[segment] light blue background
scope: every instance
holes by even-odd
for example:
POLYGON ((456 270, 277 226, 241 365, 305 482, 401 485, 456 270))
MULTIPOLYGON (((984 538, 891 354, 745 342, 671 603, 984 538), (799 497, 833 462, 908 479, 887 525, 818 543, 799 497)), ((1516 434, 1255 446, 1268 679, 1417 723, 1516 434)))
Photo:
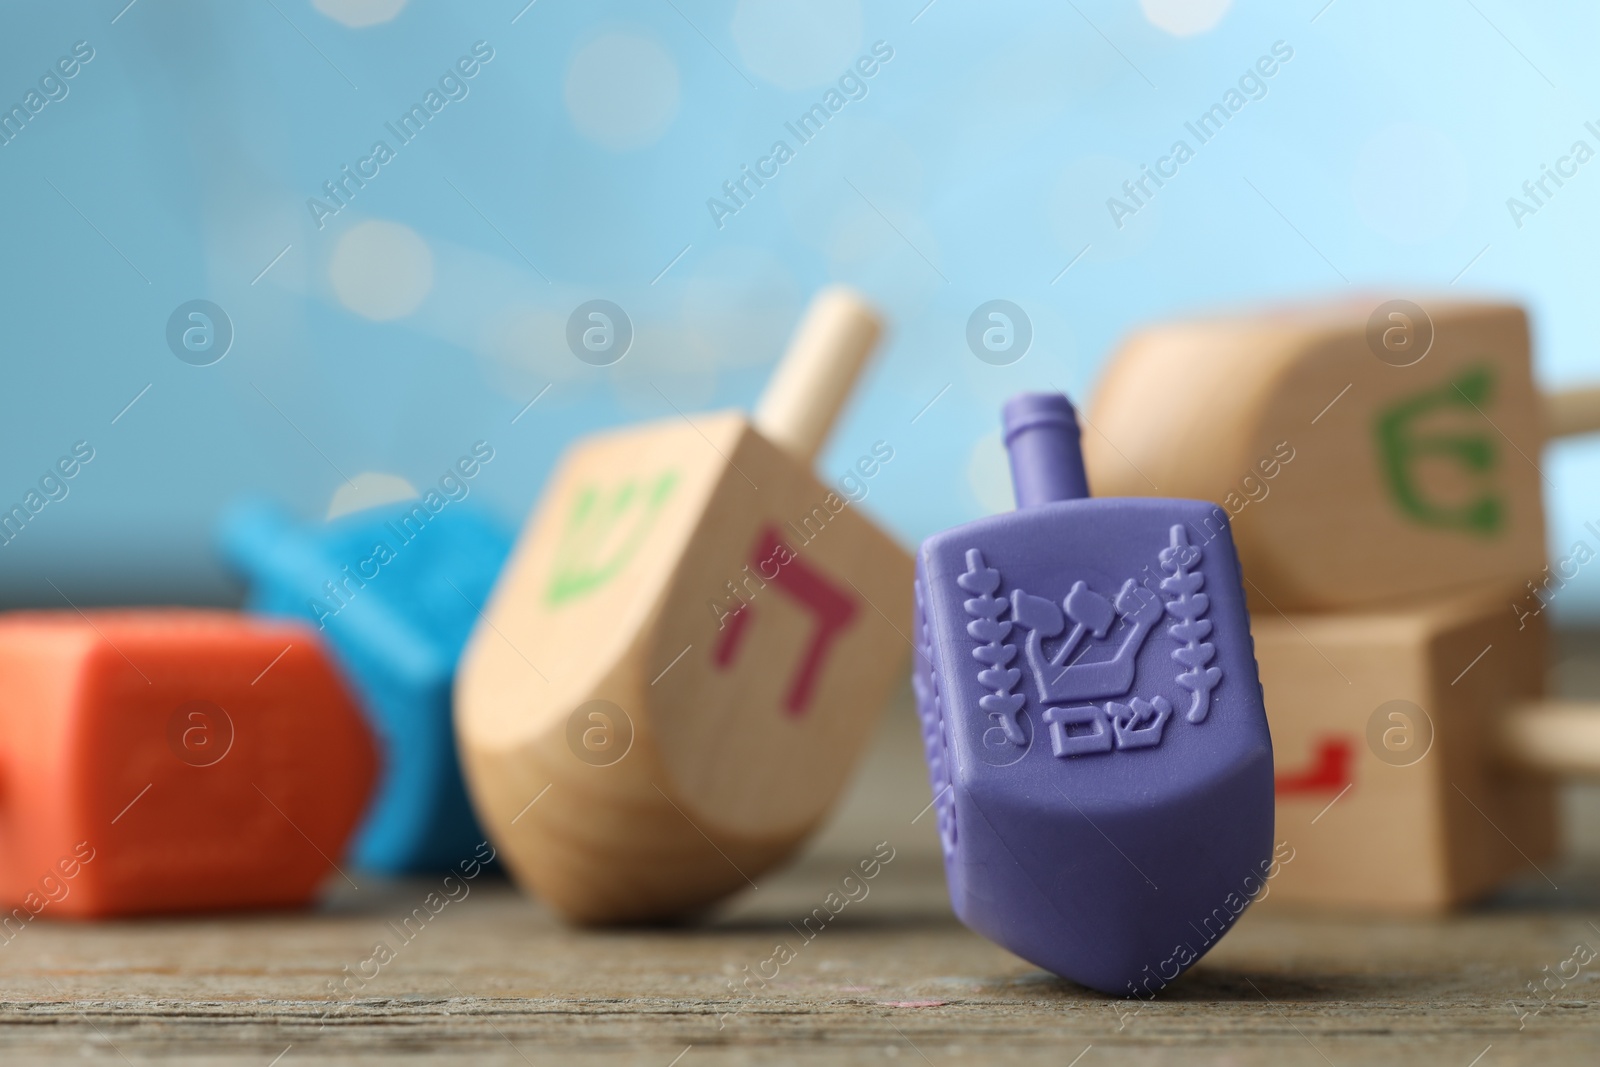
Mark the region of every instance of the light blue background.
MULTIPOLYGON (((1244 2, 896 3, 539 0, 450 5, 384 0, 252 0, 223 4, 111 0, 84 5, 8 4, 0 18, 0 103, 9 108, 79 39, 95 57, 0 155, 5 217, 0 244, 0 506, 10 507, 75 440, 88 439, 97 457, 0 555, 0 601, 21 604, 124 600, 229 600, 236 592, 211 554, 213 517, 241 490, 265 490, 306 516, 321 515, 346 476, 376 471, 427 484, 479 439, 498 453, 473 486, 474 498, 511 521, 525 513, 561 448, 581 432, 684 410, 752 404, 809 292, 833 279, 861 287, 885 308, 893 336, 838 426, 821 466, 835 477, 880 438, 896 449, 862 505, 908 542, 1005 504, 994 478, 997 404, 1015 389, 1052 385, 1086 397, 1119 336, 1148 319, 1356 288, 1380 293, 1452 290, 1524 300, 1535 321, 1537 377, 1548 386, 1600 376, 1593 260, 1600 206, 1600 161, 1592 162, 1519 230, 1504 203, 1532 178, 1600 118, 1599 15, 1568 4, 1492 0, 1244 2), (1295 56, 1122 232, 1111 226, 1104 203, 1280 39, 1295 56), (762 155, 850 64, 881 39, 895 54, 814 141, 719 230, 705 201, 762 155), (480 39, 495 58, 320 231, 305 202, 377 139, 480 39), (630 354, 610 369, 580 364, 563 341, 567 313, 597 296, 627 308, 638 334, 630 354), (1021 304, 1034 322, 1033 350, 1008 368, 980 363, 963 340, 970 311, 997 296, 1021 304), (163 339, 172 309, 199 297, 225 307, 237 333, 229 355, 209 368, 180 363, 163 339)), ((1562 553, 1600 513, 1600 448, 1591 440, 1550 450, 1551 546, 1562 553)), ((1600 617, 1600 568, 1588 568, 1556 601, 1561 617, 1600 617)))

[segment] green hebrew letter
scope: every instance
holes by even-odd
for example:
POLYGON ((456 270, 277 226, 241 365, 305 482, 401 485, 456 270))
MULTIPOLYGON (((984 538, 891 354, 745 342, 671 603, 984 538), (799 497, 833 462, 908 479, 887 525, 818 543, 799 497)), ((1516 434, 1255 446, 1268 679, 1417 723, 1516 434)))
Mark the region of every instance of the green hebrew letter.
POLYGON ((622 570, 643 542, 679 477, 675 471, 667 471, 652 481, 646 478, 642 485, 630 479, 615 487, 609 494, 592 484, 581 487, 566 521, 545 600, 551 608, 600 588, 622 570))
POLYGON ((1412 396, 1379 413, 1375 426, 1379 448, 1379 458, 1385 481, 1402 513, 1424 525, 1458 529, 1489 538, 1502 531, 1505 516, 1502 497, 1488 490, 1476 498, 1458 505, 1444 505, 1428 499, 1413 479, 1413 468, 1418 460, 1438 456, 1450 457, 1468 470, 1487 478, 1499 461, 1495 442, 1486 434, 1414 433, 1413 423, 1439 410, 1465 409, 1478 412, 1493 399, 1493 368, 1485 366, 1472 369, 1441 388, 1412 396))

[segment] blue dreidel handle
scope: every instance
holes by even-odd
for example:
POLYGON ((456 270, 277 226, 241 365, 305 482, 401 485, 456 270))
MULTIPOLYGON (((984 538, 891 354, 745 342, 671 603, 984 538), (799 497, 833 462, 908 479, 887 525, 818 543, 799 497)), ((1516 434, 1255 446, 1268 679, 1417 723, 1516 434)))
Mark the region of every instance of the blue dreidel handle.
MULTIPOLYGON (((249 498, 227 509, 219 525, 218 543, 226 561, 249 581, 248 608, 259 613, 317 620, 308 607, 310 597, 320 594, 324 583, 340 574, 340 562, 312 542, 298 523, 281 507, 265 499, 249 498)), ((364 642, 389 651, 399 684, 414 686, 428 685, 440 673, 434 655, 425 638, 403 620, 368 611, 362 619, 362 628, 367 631, 364 642)))
MULTIPOLYGON (((453 675, 458 648, 404 613, 406 597, 381 585, 353 596, 334 618, 320 617, 313 603, 324 596, 328 581, 341 578, 343 561, 282 509, 267 501, 249 500, 232 507, 222 521, 218 535, 225 557, 250 580, 249 608, 259 613, 307 619, 317 624, 343 672, 349 677, 383 749, 384 765, 378 792, 351 849, 352 860, 363 869, 392 873, 449 868, 482 840, 468 803, 455 754, 450 712, 453 675)), ((399 565, 419 566, 420 560, 406 556, 399 565)), ((466 516, 439 517, 441 522, 466 521, 466 516)), ((469 595, 474 584, 457 575, 469 595)), ((379 579, 395 583, 398 574, 379 579)))

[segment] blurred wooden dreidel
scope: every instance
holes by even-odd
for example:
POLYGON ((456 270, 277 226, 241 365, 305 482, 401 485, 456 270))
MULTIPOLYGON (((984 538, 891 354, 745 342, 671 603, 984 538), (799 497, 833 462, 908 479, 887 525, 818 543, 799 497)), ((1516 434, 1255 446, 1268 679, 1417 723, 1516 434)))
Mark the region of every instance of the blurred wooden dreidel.
POLYGON ((316 627, 356 693, 381 748, 383 765, 377 793, 351 847, 350 862, 358 868, 389 874, 452 868, 484 840, 468 801, 456 752, 451 709, 456 666, 481 604, 510 551, 511 536, 496 523, 459 502, 491 447, 480 441, 478 448, 417 499, 367 508, 324 523, 300 525, 268 501, 242 501, 225 516, 219 535, 225 556, 249 582, 248 609, 265 615, 304 619, 316 627))
POLYGON ((0 922, 6 941, 34 917, 87 917, 303 905, 330 876, 370 795, 376 769, 373 743, 358 711, 310 628, 221 612, 159 610, 19 613, 0 617, 0 824, 0 922))
POLYGON ((917 558, 916 688, 952 903, 963 922, 1031 962, 1106 993, 1149 996, 1181 973, 1227 930, 1271 874, 1273 843, 1272 753, 1237 562, 1227 525, 1203 525, 1214 506, 1197 500, 1088 498, 1073 408, 1061 394, 1023 394, 1006 403, 1003 421, 1019 509, 939 533, 925 541, 917 558))
POLYGON ((1135 332, 1107 366, 1089 414, 1085 451, 1091 485, 1102 494, 1189 496, 1221 503, 1231 517, 1252 600, 1286 611, 1338 609, 1411 599, 1485 581, 1541 582, 1546 560, 1538 462, 1548 437, 1600 429, 1600 390, 1540 396, 1530 377, 1528 321, 1516 305, 1439 300, 1425 303, 1349 301, 1162 325, 1135 332))
POLYGON ((560 461, 466 649, 457 683, 456 722, 471 795, 487 832, 516 879, 570 920, 593 923, 656 919, 692 912, 749 883, 791 852, 824 815, 844 784, 905 667, 911 566, 907 554, 812 472, 812 463, 880 332, 877 318, 856 296, 837 288, 819 295, 763 397, 753 422, 737 411, 673 419, 583 440, 560 461))
POLYGON ((1277 786, 1277 833, 1294 851, 1271 886, 1272 897, 1322 909, 1390 913, 1436 912, 1482 897, 1519 872, 1540 878, 1558 843, 1555 786, 1559 776, 1600 774, 1600 709, 1540 701, 1546 667, 1543 618, 1514 611, 1526 592, 1510 584, 1426 598, 1399 608, 1334 614, 1257 612, 1252 626, 1279 767, 1277 786))

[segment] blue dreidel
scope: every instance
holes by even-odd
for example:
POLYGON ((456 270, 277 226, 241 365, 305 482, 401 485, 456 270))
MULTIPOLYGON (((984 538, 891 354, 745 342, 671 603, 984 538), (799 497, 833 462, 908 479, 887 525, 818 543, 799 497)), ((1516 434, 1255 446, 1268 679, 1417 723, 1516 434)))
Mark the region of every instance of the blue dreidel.
POLYGON ((1022 394, 1006 403, 1003 422, 1019 509, 939 533, 924 542, 917 558, 915 683, 953 908, 964 923, 1033 963, 1108 994, 1151 996, 1195 961, 1228 929, 1272 872, 1273 756, 1235 553, 1225 512, 1200 500, 1088 498, 1074 409, 1062 394, 1022 394))
POLYGON ((376 796, 353 844, 350 858, 360 867, 386 874, 451 868, 484 840, 467 799, 455 747, 450 698, 457 660, 512 544, 511 534, 481 514, 454 502, 435 514, 417 502, 374 508, 324 524, 301 526, 275 506, 259 501, 237 505, 224 519, 220 533, 224 554, 249 583, 248 609, 267 615, 308 619, 317 627, 358 696, 381 747, 382 770, 376 796))

